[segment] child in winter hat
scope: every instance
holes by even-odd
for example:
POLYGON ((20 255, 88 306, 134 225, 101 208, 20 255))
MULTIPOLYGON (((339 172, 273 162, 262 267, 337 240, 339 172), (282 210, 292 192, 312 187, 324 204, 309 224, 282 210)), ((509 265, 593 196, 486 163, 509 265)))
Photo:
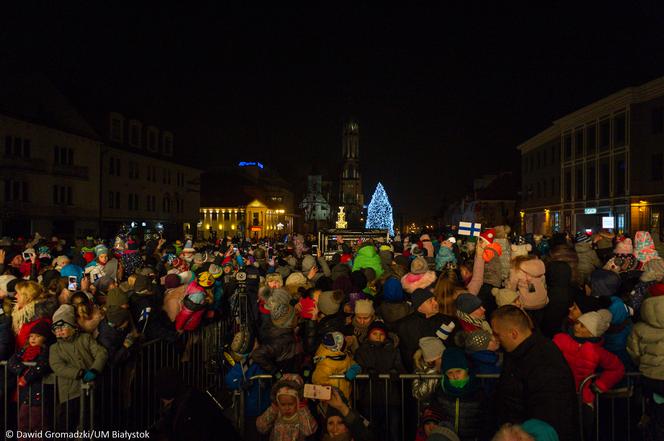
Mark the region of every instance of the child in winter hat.
POLYGON ((351 382, 361 370, 360 366, 354 361, 350 354, 345 353, 345 340, 344 336, 341 332, 335 331, 324 335, 314 358, 314 362, 316 366, 312 376, 312 383, 336 387, 342 392, 344 396, 350 396, 351 388, 351 382), (345 375, 346 379, 333 379, 329 376, 339 374, 345 375))
POLYGON ((455 299, 456 313, 457 317, 459 318, 462 330, 466 332, 470 332, 479 329, 491 330, 490 326, 485 317, 485 310, 482 304, 482 300, 476 295, 469 293, 462 293, 455 299))
MULTIPOLYGON (((438 337, 422 337, 419 341, 419 348, 413 356, 415 369, 415 374, 440 374, 442 366, 442 358, 445 348, 443 343, 438 337)), ((412 387, 412 396, 425 403, 429 402, 433 394, 439 383, 438 378, 424 378, 413 380, 412 387)))
POLYGON ((583 403, 592 406, 595 398, 593 388, 597 388, 603 392, 608 391, 623 378, 625 370, 624 365, 617 356, 603 348, 602 336, 609 328, 613 316, 606 308, 595 311, 589 312, 582 315, 576 320, 571 334, 561 333, 555 335, 553 340, 563 354, 574 375, 577 390, 584 379, 593 374, 599 373, 598 377, 592 382, 586 384, 582 393, 583 403))
POLYGON ((472 332, 466 332, 457 334, 456 340, 458 345, 464 348, 472 364, 475 373, 480 374, 499 374, 502 369, 502 360, 503 362, 502 352, 499 352, 500 344, 494 336, 489 332, 485 330, 477 330, 472 332))
MULTIPOLYGON (((53 323, 52 328, 58 341, 50 347, 49 364, 58 379, 58 394, 62 407, 69 400, 78 404, 80 393, 80 382, 92 382, 103 369, 108 357, 107 350, 94 339, 91 334, 77 332, 77 329, 74 306, 63 303, 53 315, 53 323), (77 372, 73 379, 72 372, 77 372), (72 357, 73 352, 78 356, 72 357)), ((69 402, 70 406, 76 405, 69 402)))
POLYGON ((303 441, 314 434, 318 428, 318 423, 309 410, 302 396, 303 379, 298 375, 286 374, 272 389, 272 405, 261 415, 256 419, 256 427, 260 433, 270 435, 269 440, 274 441, 303 441))

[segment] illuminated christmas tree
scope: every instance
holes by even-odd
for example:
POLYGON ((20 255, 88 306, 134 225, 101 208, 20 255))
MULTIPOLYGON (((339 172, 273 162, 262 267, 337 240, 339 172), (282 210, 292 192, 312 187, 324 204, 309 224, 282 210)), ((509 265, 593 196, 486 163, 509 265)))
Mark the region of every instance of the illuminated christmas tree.
POLYGON ((381 183, 378 183, 374 193, 369 204, 366 225, 365 225, 367 229, 388 229, 391 236, 394 236, 393 223, 393 216, 392 207, 389 202, 387 195, 384 188, 381 183))

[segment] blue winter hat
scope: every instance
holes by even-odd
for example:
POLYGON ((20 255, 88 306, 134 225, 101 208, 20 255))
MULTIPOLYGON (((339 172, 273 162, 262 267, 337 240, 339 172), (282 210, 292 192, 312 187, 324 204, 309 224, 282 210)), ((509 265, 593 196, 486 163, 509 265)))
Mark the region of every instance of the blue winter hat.
POLYGON ((458 310, 468 315, 482 306, 482 300, 477 296, 466 292, 459 295, 455 301, 455 305, 458 310))
POLYGON ((77 283, 80 284, 83 276, 83 269, 79 266, 73 264, 69 264, 65 266, 60 270, 61 277, 65 277, 76 276, 77 278, 77 283))
POLYGON ((617 274, 611 271, 602 269, 595 269, 590 276, 591 295, 595 297, 609 297, 617 294, 621 284, 621 279, 617 274))
POLYGON ((96 257, 98 257, 101 255, 107 255, 109 254, 109 250, 108 249, 105 245, 101 244, 95 246, 94 251, 96 257))
POLYGON ((442 364, 442 372, 445 373, 451 369, 462 369, 469 370, 468 364, 465 353, 461 348, 451 347, 446 349, 443 353, 442 364))
POLYGON ((400 282, 397 278, 391 277, 386 280, 383 286, 383 297, 386 302, 398 303, 404 301, 404 295, 402 286, 400 282))

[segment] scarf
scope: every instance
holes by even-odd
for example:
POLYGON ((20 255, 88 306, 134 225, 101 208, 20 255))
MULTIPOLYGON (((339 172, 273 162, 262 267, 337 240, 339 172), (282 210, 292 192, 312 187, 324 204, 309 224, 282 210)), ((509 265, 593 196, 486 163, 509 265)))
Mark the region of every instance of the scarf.
POLYGON ((24 351, 22 359, 23 362, 27 362, 35 360, 42 350, 42 346, 27 346, 24 351))
POLYGON ((357 323, 354 316, 352 320, 352 321, 353 331, 359 342, 363 342, 366 338, 368 333, 368 328, 370 324, 365 325, 367 326, 362 326, 357 323))
POLYGON ((442 388, 445 394, 451 397, 458 398, 464 397, 473 393, 477 391, 479 385, 474 375, 469 374, 469 380, 467 384, 462 388, 457 388, 451 385, 450 381, 447 375, 443 375, 441 382, 442 388))
POLYGON ((463 321, 471 324, 485 331, 492 332, 490 325, 486 320, 470 316, 470 315, 459 310, 457 310, 456 313, 458 318, 463 321))
POLYGON ((34 319, 35 315, 35 310, 36 302, 32 301, 19 309, 14 309, 12 312, 12 327, 15 334, 18 334, 23 324, 28 323, 34 319))

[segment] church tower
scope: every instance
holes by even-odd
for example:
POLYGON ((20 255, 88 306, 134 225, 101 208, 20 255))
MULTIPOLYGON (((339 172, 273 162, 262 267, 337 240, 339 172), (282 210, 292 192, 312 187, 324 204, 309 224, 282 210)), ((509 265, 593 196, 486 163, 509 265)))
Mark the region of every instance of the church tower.
POLYGON ((340 205, 344 206, 347 214, 347 219, 351 227, 358 227, 363 225, 361 220, 364 198, 362 192, 362 186, 359 159, 359 127, 357 123, 351 120, 345 124, 343 130, 342 149, 343 165, 340 182, 340 205))

